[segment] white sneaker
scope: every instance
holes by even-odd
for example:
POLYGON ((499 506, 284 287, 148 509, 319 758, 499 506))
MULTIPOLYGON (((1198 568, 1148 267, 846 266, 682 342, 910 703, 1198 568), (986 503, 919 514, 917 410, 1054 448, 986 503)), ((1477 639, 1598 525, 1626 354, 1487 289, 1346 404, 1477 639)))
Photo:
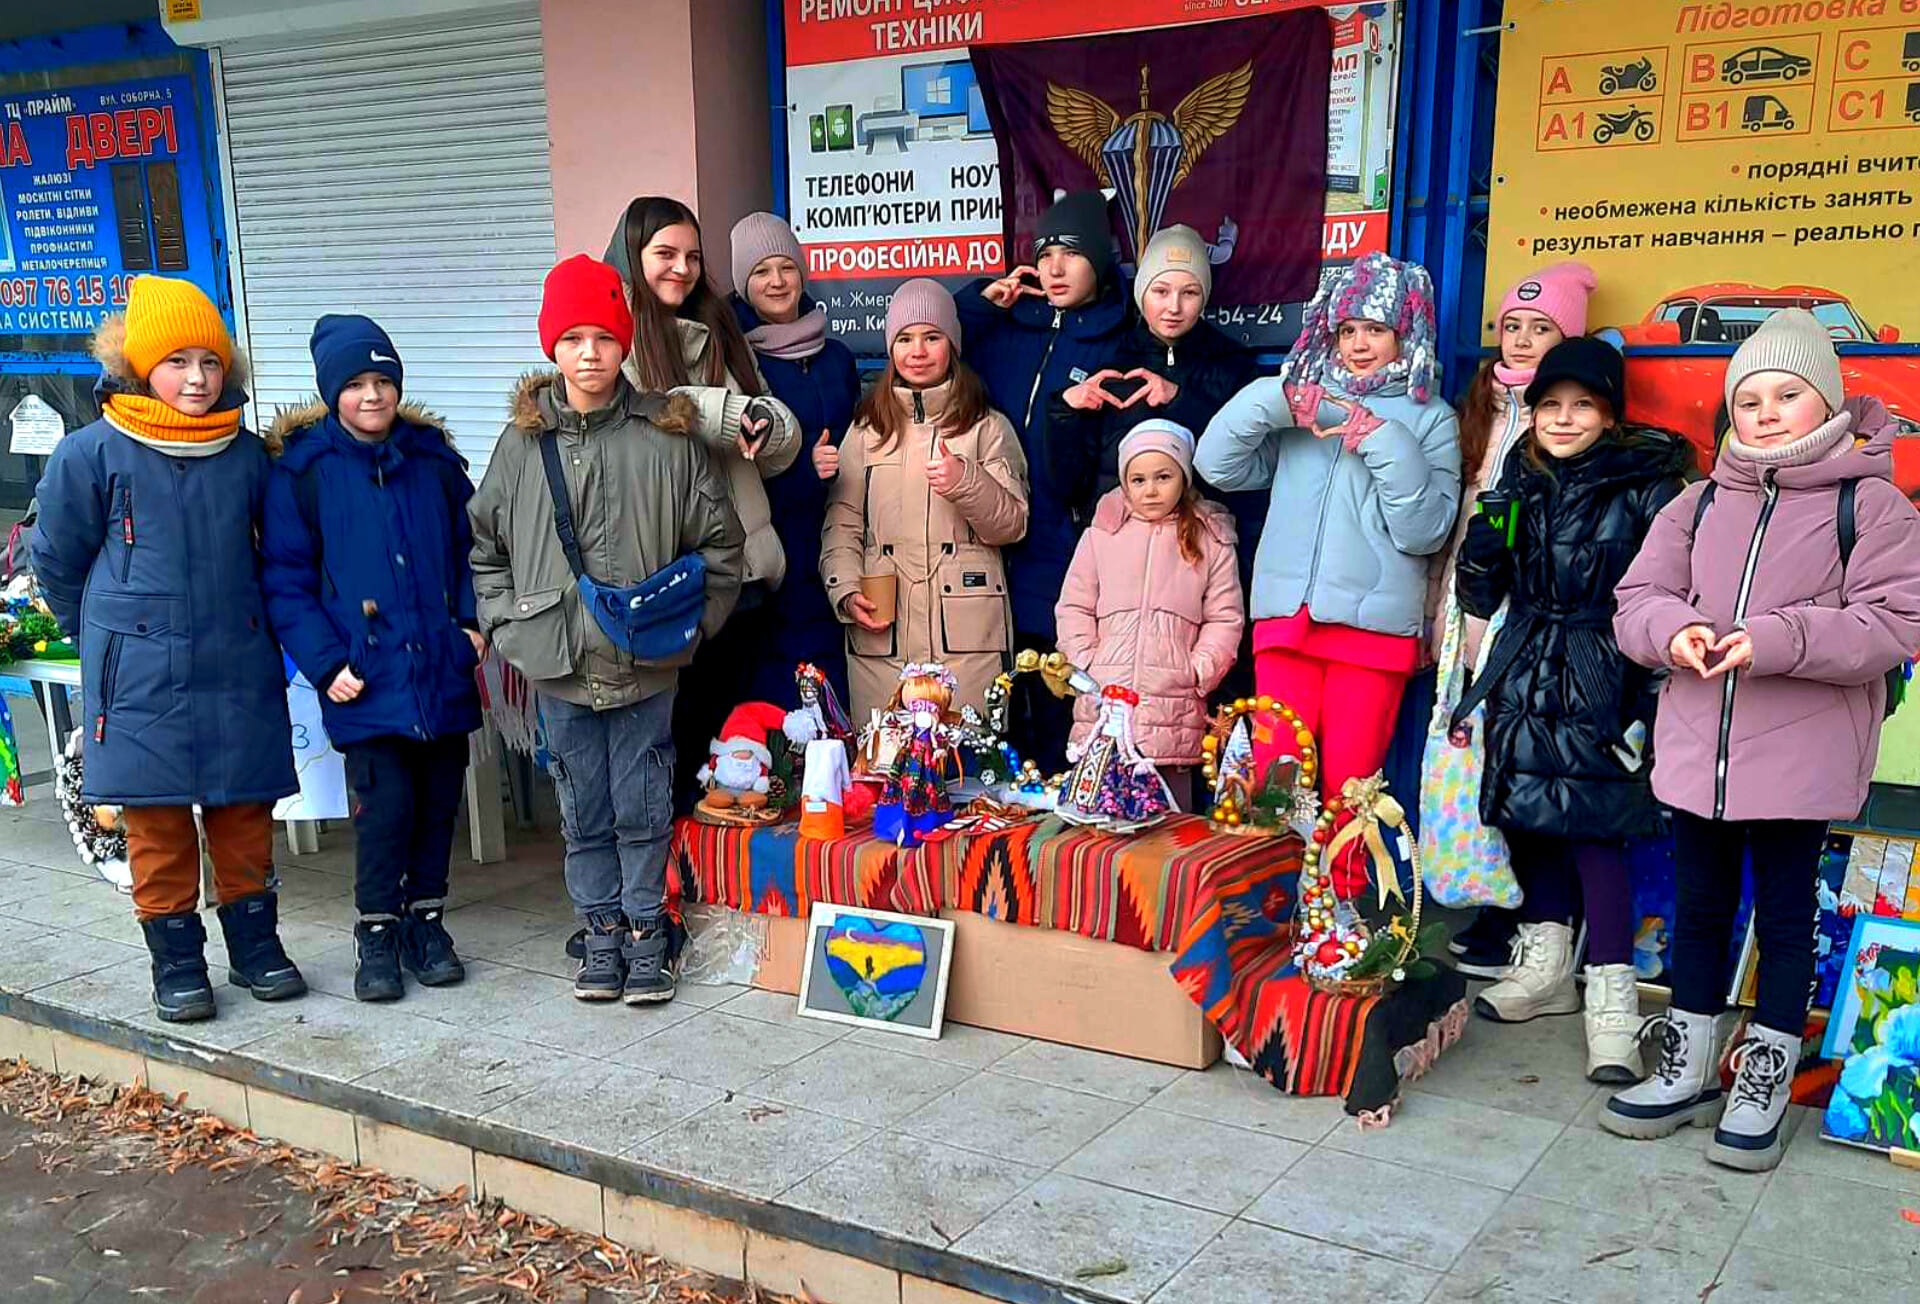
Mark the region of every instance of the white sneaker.
POLYGON ((1736 1075, 1724 1114, 1716 1129, 1706 1157, 1724 1166, 1747 1171, 1767 1171, 1777 1166, 1784 1148, 1782 1126, 1791 1098, 1791 1078, 1801 1050, 1801 1038, 1754 1023, 1749 1025, 1746 1038, 1733 1051, 1729 1061, 1736 1075))
POLYGON ((1498 1022, 1519 1023, 1544 1015, 1563 1015, 1581 1012, 1583 1003, 1573 981, 1573 931, 1568 925, 1556 923, 1520 924, 1514 942, 1514 961, 1504 978, 1479 993, 1474 1006, 1482 1016, 1498 1022))
POLYGON ((1630 1139, 1653 1139, 1668 1136, 1684 1125, 1711 1126, 1719 1119, 1723 1099, 1717 1075, 1717 1019, 1676 1008, 1648 1018, 1641 1031, 1654 1036, 1659 1054, 1651 1075, 1643 1082, 1611 1097, 1597 1119, 1604 1130, 1630 1139))
POLYGON ((1644 1075, 1639 1047, 1640 1019, 1638 1005, 1637 973, 1631 964, 1585 966, 1585 1028, 1588 1050, 1587 1075, 1591 1081, 1615 1085, 1637 1083, 1644 1075))

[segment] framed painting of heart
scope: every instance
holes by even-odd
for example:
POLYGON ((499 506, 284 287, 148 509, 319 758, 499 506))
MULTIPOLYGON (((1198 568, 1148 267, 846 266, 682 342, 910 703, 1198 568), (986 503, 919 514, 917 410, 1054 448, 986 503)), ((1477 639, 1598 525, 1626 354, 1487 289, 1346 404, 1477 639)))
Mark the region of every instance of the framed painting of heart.
POLYGON ((810 916, 798 1011, 803 1016, 937 1040, 941 1034, 948 986, 954 924, 939 919, 816 903, 810 916))

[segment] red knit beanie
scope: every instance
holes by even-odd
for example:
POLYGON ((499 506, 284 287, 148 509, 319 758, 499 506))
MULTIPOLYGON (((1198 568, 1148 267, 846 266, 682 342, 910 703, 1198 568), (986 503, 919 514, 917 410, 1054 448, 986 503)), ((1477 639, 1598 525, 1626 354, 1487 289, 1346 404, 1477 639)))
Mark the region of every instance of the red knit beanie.
POLYGON ((634 323, 618 271, 586 254, 577 254, 560 262, 546 275, 538 321, 539 338, 546 355, 552 360, 557 342, 570 329, 584 325, 599 326, 619 340, 623 358, 632 346, 634 323))

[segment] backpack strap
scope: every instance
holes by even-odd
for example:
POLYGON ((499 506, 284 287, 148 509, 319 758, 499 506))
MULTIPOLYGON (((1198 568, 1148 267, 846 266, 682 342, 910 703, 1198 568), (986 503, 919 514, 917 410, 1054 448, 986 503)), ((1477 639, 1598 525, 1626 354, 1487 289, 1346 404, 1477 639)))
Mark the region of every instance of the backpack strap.
POLYGON ((1836 524, 1843 585, 1845 581, 1845 572, 1857 540, 1857 530, 1855 512, 1858 480, 1854 477, 1839 481, 1836 512, 1836 524))
POLYGON ((1696 501, 1692 525, 1692 535, 1696 537, 1703 519, 1714 498, 1718 483, 1707 478, 1702 492, 1696 501))
POLYGON ((572 574, 578 579, 586 575, 578 543, 568 494, 557 446, 557 435, 549 430, 540 436, 541 456, 547 484, 552 502, 556 532, 572 574))

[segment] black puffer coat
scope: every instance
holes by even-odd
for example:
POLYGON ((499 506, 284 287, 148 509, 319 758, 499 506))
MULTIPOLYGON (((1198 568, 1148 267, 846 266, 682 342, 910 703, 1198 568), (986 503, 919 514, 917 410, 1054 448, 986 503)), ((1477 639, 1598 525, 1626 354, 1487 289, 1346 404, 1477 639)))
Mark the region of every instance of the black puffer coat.
POLYGON ((1650 792, 1651 755, 1629 764, 1624 734, 1636 719, 1651 728, 1655 689, 1653 673, 1629 662, 1617 648, 1612 626, 1615 586, 1630 566, 1658 512, 1681 491, 1692 465, 1691 447, 1683 438, 1655 430, 1631 427, 1625 439, 1612 435, 1573 458, 1542 469, 1526 458, 1527 440, 1514 447, 1503 478, 1518 513, 1513 547, 1478 513, 1470 522, 1457 569, 1458 595, 1465 611, 1486 618, 1510 597, 1511 607, 1492 647, 1482 679, 1468 691, 1456 721, 1483 697, 1487 704, 1486 763, 1481 795, 1481 819, 1497 827, 1590 840, 1631 836, 1650 831, 1657 813, 1650 792))

